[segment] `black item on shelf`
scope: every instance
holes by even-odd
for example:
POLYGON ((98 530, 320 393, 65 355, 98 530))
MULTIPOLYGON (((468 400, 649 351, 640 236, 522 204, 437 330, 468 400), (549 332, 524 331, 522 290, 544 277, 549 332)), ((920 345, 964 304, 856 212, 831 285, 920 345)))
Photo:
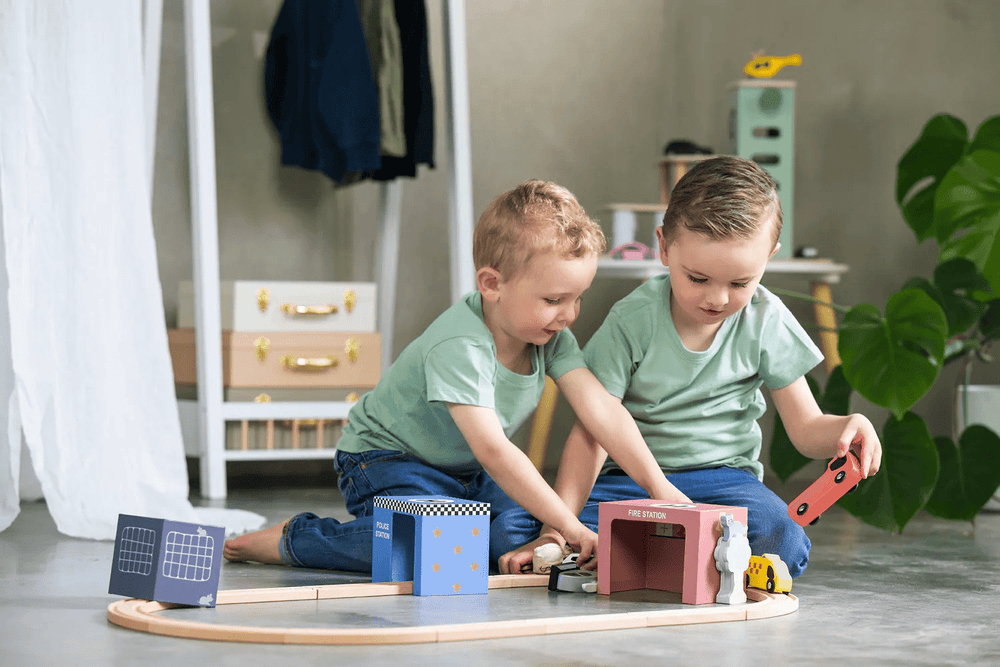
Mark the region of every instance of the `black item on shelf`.
POLYGON ((664 155, 710 155, 715 152, 709 147, 700 146, 689 140, 671 140, 664 148, 664 155))

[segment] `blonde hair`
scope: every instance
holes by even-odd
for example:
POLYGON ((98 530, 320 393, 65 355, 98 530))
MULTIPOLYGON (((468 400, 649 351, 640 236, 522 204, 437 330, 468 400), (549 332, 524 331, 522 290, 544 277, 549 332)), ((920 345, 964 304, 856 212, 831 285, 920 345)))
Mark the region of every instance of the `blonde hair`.
POLYGON ((776 182, 768 172, 753 161, 735 156, 721 156, 699 162, 678 181, 671 193, 668 207, 663 219, 663 236, 667 246, 671 244, 680 226, 718 240, 733 238, 751 238, 770 218, 774 220, 772 231, 774 244, 779 240, 782 224, 782 213, 776 182))
POLYGON ((473 250, 475 268, 492 267, 507 281, 525 268, 536 254, 553 251, 566 258, 580 258, 592 253, 602 254, 606 246, 605 237, 598 223, 591 219, 570 191, 554 183, 537 180, 529 180, 496 198, 481 215, 474 233, 473 250))

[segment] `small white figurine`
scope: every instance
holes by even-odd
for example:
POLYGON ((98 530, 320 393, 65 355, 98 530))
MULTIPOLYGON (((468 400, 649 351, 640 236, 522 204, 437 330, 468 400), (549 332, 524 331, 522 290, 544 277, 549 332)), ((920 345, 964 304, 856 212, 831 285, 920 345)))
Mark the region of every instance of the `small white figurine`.
POLYGON ((716 599, 717 604, 736 604, 745 603, 747 599, 743 584, 744 574, 750 562, 751 551, 747 535, 747 526, 734 519, 732 515, 727 513, 720 517, 723 534, 718 541, 714 554, 716 566, 720 573, 720 589, 716 599))
POLYGON ((555 543, 548 543, 535 548, 533 558, 533 572, 537 574, 548 574, 552 566, 564 562, 564 558, 570 554, 570 548, 567 546, 562 547, 555 543))

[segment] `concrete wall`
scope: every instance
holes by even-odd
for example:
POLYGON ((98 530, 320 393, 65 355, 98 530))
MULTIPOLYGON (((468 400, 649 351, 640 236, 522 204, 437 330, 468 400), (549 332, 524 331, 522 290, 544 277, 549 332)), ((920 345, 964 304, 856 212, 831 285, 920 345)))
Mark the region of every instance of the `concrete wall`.
MULTIPOLYGON (((1000 21, 1000 3, 905 0, 821 2, 817 0, 532 0, 467 0, 475 216, 499 193, 528 178, 552 179, 572 189, 592 216, 611 223, 603 207, 612 201, 653 202, 657 197, 656 163, 666 141, 683 137, 724 151, 727 141, 727 87, 756 49, 775 54, 802 53, 804 64, 779 74, 797 82, 795 245, 809 245, 852 268, 835 291, 835 301, 848 306, 867 300, 882 308, 888 295, 912 275, 929 275, 937 249, 930 242, 918 247, 893 200, 896 162, 932 115, 945 110, 967 120, 971 129, 1000 110, 992 75, 1000 65, 1000 43, 993 38, 1000 21)), ((263 52, 280 0, 216 0, 212 3, 218 156, 221 269, 223 278, 374 280, 372 255, 378 190, 370 183, 337 190, 321 175, 280 166, 275 134, 264 112, 261 69, 263 52)), ((394 349, 396 354, 449 304, 447 205, 441 0, 428 0, 432 69, 436 93, 438 167, 405 182, 394 349)), ((176 283, 191 276, 181 0, 166 1, 154 213, 168 325, 176 321, 176 283)), ((635 282, 596 280, 575 329, 582 343, 592 334, 613 302, 633 289, 635 282)), ((951 370, 918 409, 929 417, 934 434, 948 429, 951 370)), ((552 464, 570 425, 572 413, 562 404, 553 434, 552 464)), ((880 428, 887 414, 858 400, 854 408, 868 413, 880 428)), ((806 281, 784 277, 767 283, 805 292, 806 281)), ((794 311, 809 321, 809 308, 794 303, 794 311)), ((976 377, 996 381, 996 369, 976 377)))

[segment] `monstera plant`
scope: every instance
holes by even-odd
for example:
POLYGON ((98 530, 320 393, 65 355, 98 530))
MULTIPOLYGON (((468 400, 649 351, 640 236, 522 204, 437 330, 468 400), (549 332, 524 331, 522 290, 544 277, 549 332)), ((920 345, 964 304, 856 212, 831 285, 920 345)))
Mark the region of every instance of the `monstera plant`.
MULTIPOLYGON (((892 412, 881 431, 883 462, 879 473, 860 483, 856 492, 844 496, 838 503, 859 519, 884 530, 899 531, 922 509, 945 519, 971 520, 1000 487, 1000 436, 984 426, 968 426, 955 442, 951 436, 932 436, 924 419, 910 409, 931 389, 945 364, 990 360, 990 345, 1000 334, 1000 115, 982 122, 970 141, 964 121, 944 113, 933 117, 897 164, 896 199, 905 220, 921 242, 934 240, 939 246, 938 260, 929 277, 914 277, 889 298, 883 309, 867 303, 840 309, 838 352, 842 360, 822 390, 808 378, 823 410, 835 414, 847 414, 852 391, 892 412)), ((783 482, 808 461, 793 448, 779 418, 771 448, 771 466, 783 482)))

